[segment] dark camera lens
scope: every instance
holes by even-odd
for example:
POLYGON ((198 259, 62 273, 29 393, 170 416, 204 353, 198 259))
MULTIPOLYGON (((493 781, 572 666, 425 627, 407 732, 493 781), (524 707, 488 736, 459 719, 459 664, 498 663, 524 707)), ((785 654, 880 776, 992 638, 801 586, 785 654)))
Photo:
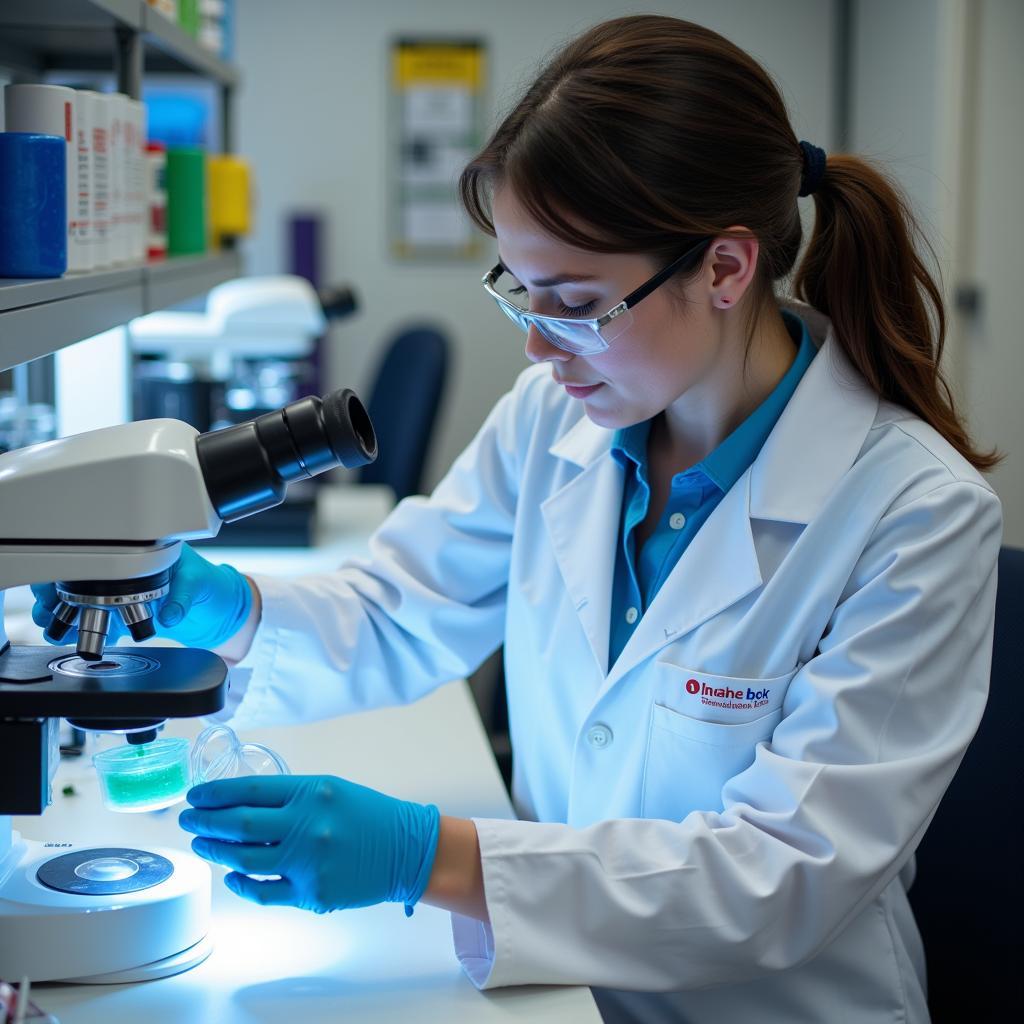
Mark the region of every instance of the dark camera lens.
POLYGON ((228 523, 279 504, 283 500, 288 482, 308 478, 338 466, 356 468, 375 460, 378 448, 371 421, 358 397, 350 389, 341 389, 322 398, 311 396, 247 422, 198 436, 197 453, 209 496, 220 518, 228 523))

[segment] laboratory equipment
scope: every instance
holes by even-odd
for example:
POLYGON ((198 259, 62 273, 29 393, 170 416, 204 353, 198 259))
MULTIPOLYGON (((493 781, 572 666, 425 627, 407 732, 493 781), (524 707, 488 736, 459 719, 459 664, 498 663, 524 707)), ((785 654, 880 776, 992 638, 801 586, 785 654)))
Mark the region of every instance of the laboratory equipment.
POLYGON ((209 208, 209 228, 215 247, 220 248, 223 243, 249 234, 251 229, 251 192, 249 163, 234 154, 210 155, 207 163, 209 208))
MULTIPOLYGON (((65 141, 60 158, 66 167, 61 186, 65 194, 63 231, 67 270, 78 271, 85 269, 85 249, 77 245, 78 167, 75 94, 73 90, 64 86, 32 83, 7 85, 4 89, 4 126, 9 133, 34 133, 58 137, 65 141)), ((27 208, 31 216, 38 216, 37 207, 52 205, 52 197, 45 193, 37 196, 33 205, 27 208)), ((19 202, 15 197, 5 196, 1 204, 19 202)))
POLYGON ((210 291, 204 312, 162 311, 135 319, 129 323, 130 344, 137 358, 134 404, 137 419, 165 415, 168 408, 187 410, 187 421, 200 430, 239 421, 286 403, 304 392, 309 376, 308 358, 316 338, 325 332, 328 318, 317 294, 308 282, 297 276, 246 277, 219 285, 210 291))
POLYGON ((92 756, 99 777, 104 804, 110 809, 125 812, 139 812, 156 810, 171 806, 183 799, 191 784, 188 740, 180 737, 156 739, 146 744, 123 744, 103 750, 92 756))
MULTIPOLYGON (((292 274, 243 278, 218 285, 210 292, 203 312, 163 311, 135 319, 129 323, 129 339, 135 357, 133 407, 136 419, 166 416, 183 419, 202 431, 244 420, 287 403, 310 390, 315 375, 314 352, 317 339, 326 332, 328 321, 349 315, 357 306, 351 290, 342 286, 316 291, 306 279, 292 274)), ((288 497, 268 515, 231 525, 217 536, 217 544, 296 546, 311 544, 315 523, 318 490, 312 482, 289 489, 288 497)))
POLYGON ((291 774, 287 764, 279 754, 263 744, 252 742, 242 742, 229 726, 220 724, 208 727, 198 736, 193 745, 191 756, 191 784, 196 785, 220 779, 251 775, 291 774))
POLYGON ((206 154, 203 149, 193 146, 170 146, 166 152, 167 229, 167 247, 169 255, 191 255, 205 253, 207 246, 207 197, 206 154))
POLYGON ((166 215, 167 211, 166 172, 166 146, 158 142, 149 142, 146 146, 147 235, 146 257, 150 262, 162 260, 167 256, 167 230, 166 215))
MULTIPOLYGON (((223 706, 227 667, 211 652, 193 648, 105 646, 110 613, 115 610, 135 636, 151 629, 151 602, 157 600, 186 540, 215 535, 223 524, 281 502, 289 483, 340 465, 358 466, 376 457, 376 441, 368 416, 354 393, 343 389, 322 399, 309 397, 245 423, 202 435, 185 423, 165 419, 124 424, 43 443, 0 455, 0 500, 3 510, 3 539, 0 543, 0 815, 43 813, 59 758, 57 725, 61 716, 83 729, 124 734, 131 744, 152 743, 165 718, 211 714, 223 706), (3 628, 2 601, 6 588, 56 579, 63 601, 56 631, 78 621, 78 647, 12 646, 3 628)), ((186 969, 208 956, 209 870, 194 857, 178 851, 80 847, 61 835, 48 842, 31 842, 12 832, 10 817, 0 817, 0 977, 109 982, 159 977, 186 969)))
POLYGON ((77 173, 77 190, 73 197, 74 207, 73 213, 69 212, 69 219, 72 232, 69 236, 69 264, 71 269, 87 272, 93 270, 95 265, 95 247, 93 243, 94 219, 93 160, 93 105, 92 94, 85 90, 73 90, 74 100, 74 135, 73 150, 77 173))
POLYGON ((192 744, 182 737, 164 738, 140 744, 121 744, 101 750, 92 756, 99 777, 104 804, 110 809, 122 812, 141 812, 161 809, 182 801, 191 786, 219 779, 251 775, 291 774, 284 759, 269 747, 255 742, 242 742, 229 726, 221 724, 207 727, 192 744))
POLYGON ((8 131, 0 133, 0 277, 61 277, 67 268, 68 249, 65 187, 66 179, 66 143, 63 138, 52 135, 8 131))

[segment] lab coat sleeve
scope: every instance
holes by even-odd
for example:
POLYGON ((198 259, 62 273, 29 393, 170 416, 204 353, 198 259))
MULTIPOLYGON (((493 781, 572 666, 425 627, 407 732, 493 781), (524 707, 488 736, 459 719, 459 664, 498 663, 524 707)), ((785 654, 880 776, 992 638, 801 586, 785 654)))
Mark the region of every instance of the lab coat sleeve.
POLYGON ((759 744, 752 764, 723 787, 723 811, 692 813, 682 821, 615 819, 577 830, 562 824, 477 820, 490 926, 455 915, 452 930, 466 972, 480 988, 529 983, 565 983, 660 991, 747 980, 813 959, 888 884, 913 853, 980 720, 988 689, 1001 514, 997 497, 978 484, 953 480, 884 514, 856 566, 814 655, 792 679, 779 725, 769 743, 759 744))
POLYGON ((288 579, 254 576, 262 598, 262 618, 248 655, 232 668, 227 706, 221 716, 239 729, 314 720, 376 707, 411 702, 443 683, 469 674, 500 643, 503 631, 511 540, 517 493, 516 423, 528 422, 530 377, 524 373, 513 390, 499 401, 479 432, 429 498, 413 497, 403 500, 371 538, 369 558, 351 560, 336 571, 288 579))

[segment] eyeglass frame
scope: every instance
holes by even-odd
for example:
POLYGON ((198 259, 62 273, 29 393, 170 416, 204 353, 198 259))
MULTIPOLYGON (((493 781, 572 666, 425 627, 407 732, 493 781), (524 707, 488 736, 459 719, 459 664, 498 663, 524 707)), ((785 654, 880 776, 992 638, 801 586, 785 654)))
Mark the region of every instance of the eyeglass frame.
MULTIPOLYGON (((494 285, 502 273, 509 272, 507 267, 500 261, 481 278, 485 290, 503 310, 508 307, 516 313, 515 322, 522 326, 518 318, 523 316, 529 324, 539 321, 545 324, 556 325, 563 323, 579 326, 589 326, 604 346, 592 354, 597 354, 609 349, 609 343, 601 334, 601 329, 635 306, 678 272, 693 255, 713 240, 713 235, 704 238, 652 276, 601 316, 596 318, 557 317, 543 314, 537 314, 521 308, 501 295, 494 289, 494 285)), ((546 340, 561 348, 549 333, 538 327, 546 340)), ((554 328, 552 332, 557 338, 559 332, 554 328)))

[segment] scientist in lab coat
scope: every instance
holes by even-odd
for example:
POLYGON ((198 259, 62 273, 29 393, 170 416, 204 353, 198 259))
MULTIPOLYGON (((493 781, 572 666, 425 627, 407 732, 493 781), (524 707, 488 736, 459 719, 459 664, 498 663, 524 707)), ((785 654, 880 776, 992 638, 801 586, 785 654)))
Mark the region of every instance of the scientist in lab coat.
POLYGON ((591 985, 607 1020, 872 1024, 927 1021, 923 949, 907 899, 916 848, 978 724, 986 701, 1001 520, 999 501, 980 473, 997 459, 971 445, 938 369, 943 327, 941 297, 914 245, 909 204, 878 167, 797 141, 776 84, 751 57, 714 32, 678 19, 638 15, 597 25, 555 55, 461 176, 461 195, 472 218, 496 237, 498 263, 483 280, 490 299, 523 329, 530 363, 431 496, 403 501, 373 537, 369 557, 320 576, 247 579, 186 549, 158 617, 166 635, 215 648, 235 663, 229 707, 237 727, 310 720, 413 700, 473 670, 504 641, 517 820, 457 820, 331 776, 237 779, 197 786, 181 819, 200 855, 232 869, 225 882, 245 898, 324 911, 391 900, 450 908, 457 956, 480 988, 534 983, 591 985), (797 196, 814 195, 815 229, 787 300, 774 287, 794 268, 802 238, 797 196))

